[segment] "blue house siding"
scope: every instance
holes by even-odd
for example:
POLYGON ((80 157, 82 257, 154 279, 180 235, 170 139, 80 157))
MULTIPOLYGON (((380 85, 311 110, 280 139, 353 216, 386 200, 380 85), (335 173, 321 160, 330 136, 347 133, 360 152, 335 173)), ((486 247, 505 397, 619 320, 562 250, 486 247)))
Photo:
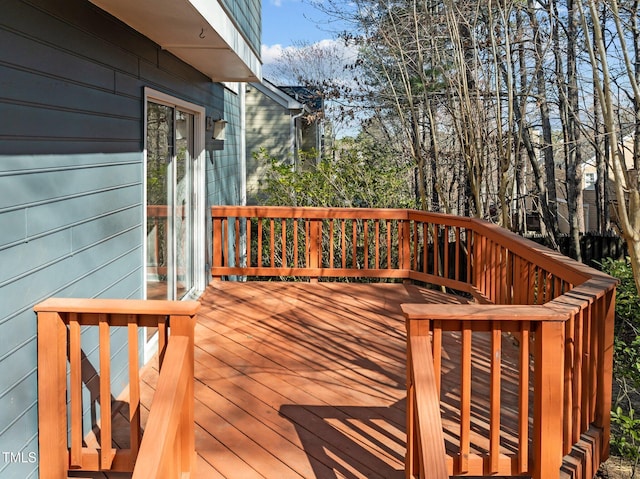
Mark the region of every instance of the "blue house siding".
POLYGON ((246 0, 242 1, 226 0, 222 0, 222 4, 229 13, 231 17, 235 19, 237 27, 246 39, 249 44, 254 51, 259 56, 261 45, 261 2, 258 0, 246 0))
POLYGON ((225 133, 224 149, 208 151, 207 171, 207 188, 210 204, 217 205, 235 205, 241 203, 243 193, 240 189, 240 180, 242 176, 240 161, 240 108, 238 95, 231 90, 225 89, 223 94, 225 108, 224 117, 227 122, 225 133))
MULTIPOLYGON (((37 477, 37 463, 32 461, 37 453, 37 379, 36 320, 32 307, 49 296, 142 298, 144 278, 144 152, 144 86, 205 107, 208 116, 221 114, 229 123, 224 150, 207 152, 208 198, 211 203, 232 203, 240 200, 239 181, 239 104, 236 95, 166 52, 152 42, 88 2, 81 0, 41 0, 25 1, 11 0, 4 2, 0 22, 0 216, 0 428, 0 477, 37 477)), ((113 388, 116 396, 128 382, 124 344, 126 332, 113 332, 113 388)), ((84 354, 96 366, 97 340, 93 331, 83 334, 84 354)), ((90 401, 85 412, 88 418, 100 413, 90 401)))

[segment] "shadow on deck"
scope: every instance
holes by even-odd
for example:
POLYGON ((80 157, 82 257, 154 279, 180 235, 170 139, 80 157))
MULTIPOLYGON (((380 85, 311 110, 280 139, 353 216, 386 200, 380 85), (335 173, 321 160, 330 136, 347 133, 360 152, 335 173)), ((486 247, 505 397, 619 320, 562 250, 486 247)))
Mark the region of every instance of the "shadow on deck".
MULTIPOLYGON (((196 449, 199 457, 197 476, 204 478, 376 478, 391 479, 404 477, 406 404, 406 344, 405 323, 400 308, 401 303, 462 303, 465 299, 412 285, 396 284, 229 282, 213 282, 200 300, 202 304, 195 333, 195 395, 196 449)), ((452 333, 445 341, 443 365, 443 422, 448 446, 458 445, 459 391, 446 389, 446 375, 456 375, 459 339, 452 333)), ((481 386, 472 401, 472 450, 488 451, 488 401, 481 386)), ((516 423, 510 421, 509 396, 517 397, 505 371, 502 447, 508 452, 515 444, 516 423)), ((488 343, 481 340, 474 346, 473 363, 474 381, 481 385, 487 377, 486 359, 488 343)), ((143 373, 142 401, 145 408, 149 407, 157 375, 156 367, 148 367, 143 373)), ((511 358, 517 358, 517 347, 505 336, 503 354, 504 367, 507 372, 511 358)))

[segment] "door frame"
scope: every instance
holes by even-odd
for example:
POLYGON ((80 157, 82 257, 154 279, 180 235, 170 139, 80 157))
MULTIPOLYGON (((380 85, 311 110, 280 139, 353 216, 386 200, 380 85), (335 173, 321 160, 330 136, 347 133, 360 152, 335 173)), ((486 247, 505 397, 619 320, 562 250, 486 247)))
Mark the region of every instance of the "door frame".
MULTIPOLYGON (((193 231, 193 260, 194 284, 192 289, 182 299, 194 299, 200 296, 207 284, 206 258, 205 238, 206 234, 206 199, 205 192, 206 160, 205 141, 206 111, 204 107, 153 89, 148 87, 144 87, 144 95, 143 118, 144 125, 143 134, 144 147, 143 152, 143 226, 142 230, 143 258, 143 298, 147 299, 147 219, 147 110, 149 102, 157 103, 187 112, 194 116, 193 161, 194 192, 193 197, 194 218, 193 231)), ((144 360, 145 362, 157 351, 157 333, 149 341, 145 341, 145 349, 144 360)))

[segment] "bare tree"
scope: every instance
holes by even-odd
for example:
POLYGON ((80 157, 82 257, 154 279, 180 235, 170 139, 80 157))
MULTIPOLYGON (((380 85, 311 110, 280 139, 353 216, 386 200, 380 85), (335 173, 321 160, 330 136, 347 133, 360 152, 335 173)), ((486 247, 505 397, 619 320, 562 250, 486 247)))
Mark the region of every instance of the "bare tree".
MULTIPOLYGON (((625 26, 631 29, 634 45, 631 51, 627 45, 627 31, 623 22, 617 0, 608 0, 607 5, 611 12, 611 19, 616 31, 627 81, 629 86, 635 113, 634 148, 631 169, 626 163, 624 153, 619 143, 619 131, 616 125, 615 105, 612 89, 615 84, 612 80, 607 51, 602 32, 602 28, 595 0, 587 0, 590 18, 593 23, 592 38, 586 34, 586 44, 594 74, 594 82, 601 106, 605 132, 609 140, 611 169, 613 173, 617 205, 617 212, 622 236, 627 243, 637 289, 640 293, 640 181, 638 175, 640 168, 640 152, 638 148, 640 140, 640 50, 638 31, 638 2, 634 2, 630 22, 625 26), (632 51, 635 56, 632 61, 632 51)), ((587 15, 579 3, 583 32, 589 32, 587 15)))

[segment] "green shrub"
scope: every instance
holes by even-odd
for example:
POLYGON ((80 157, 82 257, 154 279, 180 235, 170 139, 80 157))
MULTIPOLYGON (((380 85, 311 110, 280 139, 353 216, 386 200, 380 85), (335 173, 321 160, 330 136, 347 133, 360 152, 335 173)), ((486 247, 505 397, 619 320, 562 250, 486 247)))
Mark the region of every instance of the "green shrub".
POLYGON ((617 289, 616 302, 616 314, 613 373, 614 377, 614 392, 612 416, 612 435, 611 440, 612 452, 617 455, 631 460, 637 465, 640 458, 640 297, 637 292, 631 267, 629 260, 619 260, 605 259, 602 265, 605 272, 619 279, 620 283, 617 289))

